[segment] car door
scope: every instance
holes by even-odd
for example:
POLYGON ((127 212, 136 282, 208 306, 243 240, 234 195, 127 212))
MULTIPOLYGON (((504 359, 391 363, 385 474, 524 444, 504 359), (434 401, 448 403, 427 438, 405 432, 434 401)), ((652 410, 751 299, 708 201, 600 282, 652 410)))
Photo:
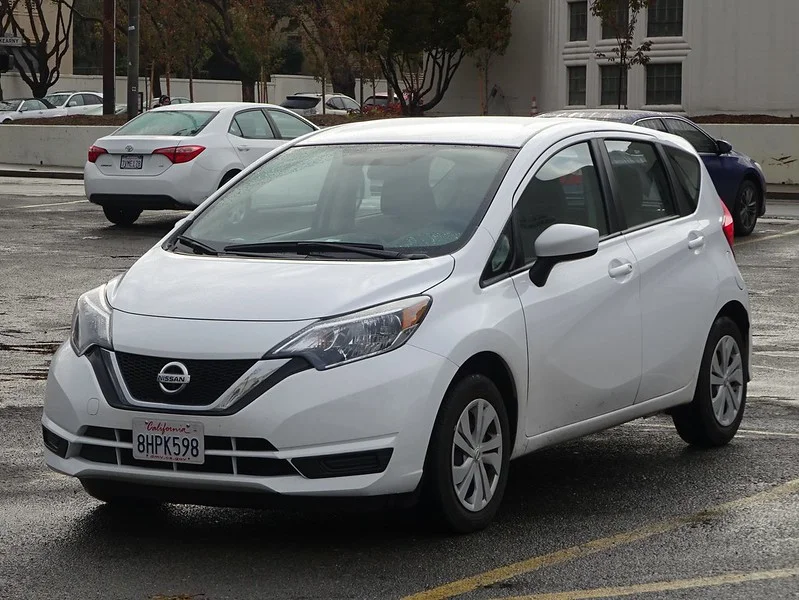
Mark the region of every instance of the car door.
POLYGON ((699 365, 702 350, 716 307, 718 275, 712 261, 707 256, 705 244, 710 228, 719 224, 698 219, 694 210, 680 196, 662 147, 650 139, 621 136, 615 139, 606 139, 602 146, 609 168, 614 197, 624 226, 624 236, 635 257, 640 272, 643 355, 642 379, 636 402, 642 402, 675 393, 685 393, 699 365))
POLYGON ((84 102, 83 98, 81 94, 73 94, 67 101, 64 105, 66 112, 70 115, 75 114, 79 114, 84 112, 84 102))
POLYGON ((259 108, 242 110, 235 114, 231 121, 228 132, 228 139, 236 151, 242 163, 247 166, 282 144, 275 134, 269 121, 263 111, 259 108))
POLYGON ((83 114, 85 114, 89 112, 95 107, 103 104, 102 97, 95 94, 84 93, 80 95, 83 105, 78 111, 83 114))
POLYGON ((670 133, 677 135, 689 141, 700 155, 707 169, 719 195, 728 205, 732 209, 738 191, 739 177, 730 176, 729 169, 736 166, 734 156, 719 154, 717 141, 695 125, 686 120, 671 117, 664 119, 670 133))
POLYGON ((278 136, 283 140, 290 140, 301 136, 316 130, 315 126, 309 122, 287 111, 276 109, 268 109, 267 113, 274 127, 278 131, 278 136))
POLYGON ((46 114, 47 106, 37 99, 31 99, 23 102, 21 108, 22 118, 41 118, 47 115, 46 114))
POLYGON ((634 256, 610 215, 605 200, 607 186, 600 183, 603 175, 597 168, 595 143, 586 139, 552 150, 544 163, 532 173, 518 190, 513 213, 518 251, 523 265, 512 278, 521 301, 526 321, 529 368, 527 435, 532 436, 631 406, 635 399, 641 376, 641 319, 639 297, 639 274, 634 256), (599 250, 594 256, 556 264, 544 286, 539 287, 530 280, 529 268, 535 261, 535 240, 546 228, 555 223, 571 223, 594 227, 600 231, 599 250))

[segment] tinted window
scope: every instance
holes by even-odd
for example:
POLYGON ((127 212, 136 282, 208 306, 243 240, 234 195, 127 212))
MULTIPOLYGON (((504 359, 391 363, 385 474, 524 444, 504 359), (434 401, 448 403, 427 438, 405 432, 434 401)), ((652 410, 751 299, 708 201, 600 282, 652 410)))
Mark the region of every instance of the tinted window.
POLYGON ((699 153, 716 153, 717 149, 716 142, 695 126, 685 121, 678 119, 669 118, 665 120, 670 131, 690 142, 699 153))
POLYGON ((341 101, 344 108, 350 110, 357 110, 361 107, 353 100, 349 98, 342 97, 341 101))
POLYGON ((344 105, 342 99, 339 97, 335 97, 327 100, 327 105, 335 109, 342 110, 344 109, 344 105))
POLYGON ((84 105, 95 105, 102 104, 102 99, 98 96, 91 94, 82 94, 81 97, 84 105))
POLYGON ((281 103, 282 107, 293 109, 309 109, 315 107, 320 102, 320 98, 316 97, 298 97, 287 97, 285 101, 281 103))
POLYGON ((625 217, 628 228, 632 228, 673 215, 677 213, 665 169, 653 145, 635 141, 605 141, 616 183, 616 201, 625 217))
POLYGON ((44 97, 47 100, 56 107, 61 106, 70 98, 69 94, 54 94, 50 95, 44 97))
POLYGON ((85 104, 83 97, 80 95, 76 94, 70 98, 67 104, 68 108, 69 107, 81 106, 85 104))
POLYGON ((238 113, 234 119, 241 133, 241 137, 249 139, 274 139, 275 136, 269 123, 262 110, 257 109, 255 110, 250 110, 238 113))
POLYGON ((530 181, 517 202, 514 213, 519 225, 525 264, 535 259, 535 241, 544 230, 555 223, 566 223, 582 225, 598 229, 601 235, 608 235, 608 226, 596 168, 588 144, 582 143, 563 150, 548 160, 530 181))
POLYGON ((666 127, 660 119, 655 118, 653 119, 646 119, 639 121, 634 124, 644 127, 663 132, 667 132, 666 127))
POLYGON ((36 99, 31 99, 33 100, 28 100, 23 103, 22 110, 40 110, 48 108, 44 103, 36 99))
POLYGON ((155 135, 178 136, 192 136, 201 131, 218 113, 203 111, 162 110, 156 110, 141 114, 121 127, 112 135, 155 135))
POLYGON ((314 128, 295 116, 283 111, 273 110, 269 110, 269 114, 275 123, 279 131, 280 135, 283 139, 292 139, 308 133, 315 130, 314 128))
POLYGON ((696 157, 684 151, 671 147, 666 146, 664 149, 674 171, 676 175, 676 180, 678 187, 683 193, 692 210, 695 210, 698 204, 701 181, 701 170, 699 162, 696 157))
POLYGON ((238 242, 321 240, 379 244, 391 249, 437 255, 448 253, 465 241, 475 229, 515 153, 511 149, 488 147, 422 144, 348 145, 302 146, 290 148, 260 166, 221 196, 197 217, 186 233, 216 247, 238 242))

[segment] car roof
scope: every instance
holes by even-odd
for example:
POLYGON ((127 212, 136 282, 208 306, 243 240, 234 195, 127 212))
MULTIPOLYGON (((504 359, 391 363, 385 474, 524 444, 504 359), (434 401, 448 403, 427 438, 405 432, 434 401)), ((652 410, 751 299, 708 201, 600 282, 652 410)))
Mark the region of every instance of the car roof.
MULTIPOLYGON (((526 117, 496 117, 474 116, 470 117, 426 117, 385 119, 359 122, 326 128, 300 141, 297 145, 372 143, 416 143, 469 144, 521 148, 534 136, 543 131, 557 127, 563 127, 566 134, 572 135, 596 130, 596 126, 582 119, 545 119, 526 117)), ((609 123, 601 129, 641 134, 642 128, 632 125, 609 123)), ((653 136, 659 132, 651 131, 653 136)))
POLYGON ((185 104, 160 106, 151 110, 153 111, 170 111, 193 110, 201 110, 219 112, 225 110, 237 110, 245 108, 273 108, 283 110, 283 108, 273 104, 246 102, 197 102, 185 104))
POLYGON ((673 113, 627 109, 568 109, 549 112, 539 115, 539 117, 552 118, 576 118, 625 123, 632 124, 642 119, 648 118, 667 117, 680 117, 681 115, 673 113))

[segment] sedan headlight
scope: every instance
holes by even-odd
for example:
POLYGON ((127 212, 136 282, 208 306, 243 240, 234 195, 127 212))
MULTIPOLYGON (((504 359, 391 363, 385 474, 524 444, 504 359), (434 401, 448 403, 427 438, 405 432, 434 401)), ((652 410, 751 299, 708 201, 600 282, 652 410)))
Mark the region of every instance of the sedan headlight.
POLYGON ((424 295, 397 301, 343 316, 324 320, 311 325, 277 346, 267 355, 272 357, 289 356, 304 356, 316 369, 323 370, 382 354, 402 346, 414 333, 429 310, 432 299, 424 295))
POLYGON ((81 295, 74 308, 72 320, 71 343, 73 349, 77 355, 81 356, 93 346, 98 346, 112 350, 111 330, 112 310, 106 298, 107 285, 102 285, 81 295))

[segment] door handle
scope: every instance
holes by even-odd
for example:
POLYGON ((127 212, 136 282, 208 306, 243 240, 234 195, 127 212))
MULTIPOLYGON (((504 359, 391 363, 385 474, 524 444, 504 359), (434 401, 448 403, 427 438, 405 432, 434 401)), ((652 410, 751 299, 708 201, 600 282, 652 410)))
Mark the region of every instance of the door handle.
POLYGON ((608 269, 608 273, 611 278, 617 278, 625 276, 630 274, 633 270, 633 265, 629 262, 618 264, 613 264, 612 262, 608 269))
POLYGON ((237 146, 237 150, 242 151, 249 151, 251 147, 247 146, 237 146))
POLYGON ((704 246, 705 242, 704 235, 697 233, 690 233, 689 236, 688 245, 689 249, 696 249, 704 246))

